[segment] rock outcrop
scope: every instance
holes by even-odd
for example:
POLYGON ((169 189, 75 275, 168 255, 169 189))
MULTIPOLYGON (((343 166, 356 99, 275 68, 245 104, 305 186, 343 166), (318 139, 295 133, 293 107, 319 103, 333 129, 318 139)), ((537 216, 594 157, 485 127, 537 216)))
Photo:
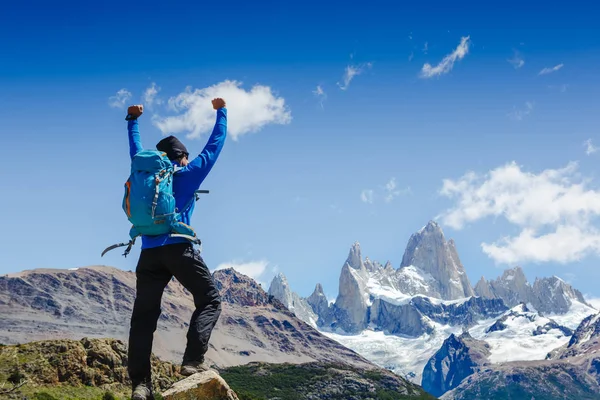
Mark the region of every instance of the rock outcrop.
POLYGON ((442 229, 437 223, 430 221, 426 226, 410 238, 401 263, 401 269, 412 266, 434 278, 430 281, 432 286, 411 294, 422 294, 447 300, 453 300, 473 296, 474 292, 460 260, 453 240, 446 241, 442 229))
MULTIPOLYGON (((83 388, 79 397, 87 390, 100 389, 125 396, 131 396, 131 384, 127 371, 127 345, 122 341, 110 338, 100 339, 83 338, 78 340, 61 339, 26 343, 19 345, 0 346, 0 386, 7 384, 1 380, 6 379, 13 384, 20 382, 27 382, 20 390, 35 390, 43 391, 64 385, 83 388)), ((181 377, 178 365, 162 361, 152 354, 151 360, 154 388, 160 391, 168 388, 181 377)))
POLYGON ((467 377, 471 375, 475 372, 482 366, 489 364, 488 358, 490 354, 489 345, 485 342, 474 339, 466 332, 459 336, 452 334, 449 338, 445 340, 442 346, 429 361, 423 370, 422 385, 425 390, 437 397, 456 387, 467 377))
POLYGON ((208 371, 192 375, 182 380, 177 382, 170 388, 161 395, 166 400, 193 400, 197 399, 210 400, 239 400, 236 394, 222 378, 214 371, 208 371))

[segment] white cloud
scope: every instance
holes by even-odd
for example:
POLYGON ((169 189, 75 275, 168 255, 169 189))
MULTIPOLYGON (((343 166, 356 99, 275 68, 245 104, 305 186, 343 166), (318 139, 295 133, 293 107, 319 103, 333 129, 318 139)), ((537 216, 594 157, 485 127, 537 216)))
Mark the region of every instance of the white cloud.
POLYGON ((517 50, 516 51, 515 49, 513 58, 506 60, 511 64, 512 64, 515 69, 518 69, 522 67, 525 63, 524 59, 523 58, 517 50))
POLYGON ((124 88, 119 90, 116 94, 116 95, 109 97, 108 102, 109 106, 115 108, 123 108, 128 100, 132 97, 132 94, 126 89, 124 88))
POLYGON ((361 201, 366 202, 364 203, 372 204, 374 200, 374 191, 370 189, 366 189, 361 192, 361 201))
POLYGON ((600 190, 587 188, 589 181, 582 179, 577 171, 578 163, 570 163, 561 169, 548 169, 536 174, 524 171, 516 163, 512 162, 494 169, 484 175, 469 172, 457 180, 444 179, 440 194, 454 200, 454 206, 439 216, 444 224, 457 229, 462 229, 467 224, 489 217, 502 218, 519 229, 520 233, 514 236, 506 236, 493 243, 482 243, 482 250, 498 263, 514 264, 528 262, 551 262, 566 263, 579 260, 593 253, 600 254, 600 232, 594 225, 592 220, 600 215, 600 190))
POLYGON ((245 134, 257 131, 269 124, 289 124, 292 118, 290 110, 286 107, 284 98, 275 96, 269 86, 255 85, 248 91, 243 89, 240 82, 227 80, 206 88, 193 90, 188 86, 184 92, 168 99, 168 107, 179 115, 165 117, 153 116, 153 123, 165 134, 174 134, 189 131, 188 138, 199 138, 202 134, 211 132, 215 122, 215 112, 212 107, 211 100, 219 96, 226 100, 228 112, 228 134, 234 140, 245 134))
POLYGON ((313 90, 313 94, 319 99, 319 102, 321 106, 321 108, 323 108, 323 104, 327 97, 327 96, 322 86, 318 85, 314 91, 313 90))
POLYGON ((391 202, 394 198, 399 196, 410 192, 410 188, 403 189, 401 190, 397 188, 396 179, 395 177, 392 177, 388 182, 385 187, 386 194, 384 198, 385 202, 391 202))
POLYGON ((592 139, 589 139, 585 141, 584 144, 586 147, 586 154, 589 155, 596 153, 598 151, 598 147, 594 146, 592 143, 592 139))
MULTIPOLYGON (((265 283, 261 281, 267 271, 267 267, 269 266, 269 262, 265 260, 258 260, 260 261, 242 262, 237 262, 235 261, 219 264, 215 270, 219 270, 223 269, 232 268, 240 273, 245 275, 253 279, 265 287, 265 283)), ((276 271, 278 267, 273 267, 270 271, 276 271)))
POLYGON ((425 54, 427 54, 428 50, 428 42, 425 42, 423 50, 424 55, 425 54))
POLYGON ((347 65, 343 78, 343 84, 337 83, 341 90, 347 90, 351 81, 357 76, 364 72, 367 69, 372 67, 372 63, 365 63, 367 64, 355 65, 347 65))
POLYGON ((408 60, 409 62, 412 61, 413 57, 414 59, 414 52, 411 52, 410 56, 409 54, 408 60))
POLYGON ((524 109, 518 109, 517 110, 515 106, 512 111, 508 114, 507 113, 508 117, 514 120, 519 121, 523 120, 524 117, 532 113, 534 107, 534 103, 532 102, 527 102, 526 101, 524 109))
POLYGON ((547 67, 543 69, 539 72, 539 75, 543 75, 558 71, 559 70, 565 65, 563 64, 562 63, 550 68, 547 67))
POLYGON ((151 86, 146 89, 143 95, 142 99, 145 106, 151 107, 155 104, 161 104, 162 100, 156 97, 161 88, 156 86, 156 83, 153 82, 151 86))
POLYGON ((455 62, 464 58, 469 50, 470 40, 470 36, 462 37, 460 43, 454 51, 443 58, 443 59, 438 65, 434 67, 427 63, 424 64, 421 71, 421 77, 428 78, 445 74, 451 71, 453 67, 455 62))

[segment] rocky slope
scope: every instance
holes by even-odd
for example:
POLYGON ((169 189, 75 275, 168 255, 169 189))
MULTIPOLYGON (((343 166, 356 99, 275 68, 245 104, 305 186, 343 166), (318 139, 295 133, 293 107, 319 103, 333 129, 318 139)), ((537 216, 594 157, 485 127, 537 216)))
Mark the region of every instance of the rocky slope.
MULTIPOLYGON (((65 393, 69 393, 75 398, 98 398, 107 392, 120 396, 131 396, 131 385, 127 373, 127 348, 124 342, 113 339, 92 339, 84 338, 80 340, 71 340, 65 339, 35 342, 18 345, 0 347, 0 387, 0 393, 25 382, 25 384, 10 392, 11 398, 19 399, 41 393, 46 393, 53 398, 64 398, 65 393)), ((159 391, 166 390, 176 381, 182 378, 177 365, 162 361, 152 355, 153 385, 159 391)), ((10 398, 5 392, 0 398, 10 398)))
POLYGON ((466 332, 458 336, 452 334, 449 338, 445 340, 442 346, 429 361, 425 367, 423 374, 422 383, 424 389, 435 396, 439 396, 456 387, 467 377, 471 375, 483 366, 489 364, 488 358, 490 354, 489 345, 485 342, 474 339, 466 332))
POLYGON ((557 400, 562 399, 600 399, 600 358, 598 354, 600 338, 600 315, 594 315, 585 319, 576 330, 568 344, 550 353, 546 360, 500 363, 487 366, 465 379, 459 386, 443 395, 440 399, 453 400, 462 400, 477 398, 485 398, 490 400, 512 398, 557 400))
MULTIPOLYGON (((111 337, 126 341, 128 337, 129 323, 135 292, 135 273, 108 267, 90 267, 73 270, 36 270, 0 277, 0 343, 9 344, 56 338, 111 337)), ((223 367, 255 361, 300 363, 317 361, 347 363, 368 368, 374 367, 366 359, 321 334, 309 325, 295 317, 284 305, 266 293, 251 279, 230 269, 215 271, 214 276, 223 300, 222 314, 213 333, 207 358, 217 366, 223 367)), ((162 311, 155 337, 153 350, 162 359, 178 363, 181 359, 188 322, 193 310, 192 296, 174 279, 167 287, 163 296, 162 311)))
POLYGON ((423 372, 422 386, 435 395, 439 396, 456 387, 467 377, 481 370, 480 366, 516 360, 542 360, 548 352, 568 342, 573 332, 568 328, 560 325, 554 321, 529 310, 523 303, 512 308, 492 323, 481 324, 472 329, 470 333, 465 333, 459 337, 453 336, 446 340, 438 352, 430 359, 423 372))
POLYGON ((298 365, 288 364, 274 364, 253 363, 243 366, 231 367, 220 373, 241 398, 249 400, 267 399, 292 400, 303 399, 344 400, 348 399, 357 400, 364 399, 431 400, 435 398, 419 387, 388 371, 383 370, 373 371, 360 370, 347 365, 323 363, 310 363, 298 365))
MULTIPOLYGON (((421 388, 385 370, 379 369, 366 369, 345 364, 333 363, 281 364, 255 363, 196 374, 184 379, 179 373, 179 366, 161 361, 153 355, 152 364, 155 391, 166 400, 202 399, 207 400, 245 400, 275 398, 282 400, 293 399, 363 399, 380 398, 384 399, 425 400, 434 399, 421 388)), ((130 382, 127 375, 127 349, 124 342, 113 339, 85 339, 77 340, 64 339, 34 342, 17 345, 0 346, 0 398, 19 400, 87 400, 128 399, 130 394, 130 382)))

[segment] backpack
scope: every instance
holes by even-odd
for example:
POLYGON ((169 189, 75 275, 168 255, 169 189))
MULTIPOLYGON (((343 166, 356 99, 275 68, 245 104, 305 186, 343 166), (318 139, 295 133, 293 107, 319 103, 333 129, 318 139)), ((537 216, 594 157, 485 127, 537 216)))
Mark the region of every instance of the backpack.
POLYGON ((198 193, 209 193, 205 190, 198 190, 190 202, 181 210, 176 209, 176 203, 173 193, 173 179, 177 171, 165 153, 155 150, 142 150, 135 155, 132 160, 130 175, 124 185, 124 193, 122 203, 122 208, 132 225, 129 234, 131 240, 127 243, 121 243, 110 246, 102 252, 102 257, 106 252, 119 247, 128 246, 123 256, 127 256, 138 237, 142 235, 154 236, 168 234, 172 237, 182 237, 189 240, 193 243, 201 244, 193 228, 181 222, 181 214, 186 211, 193 204, 194 200, 198 200, 198 193))

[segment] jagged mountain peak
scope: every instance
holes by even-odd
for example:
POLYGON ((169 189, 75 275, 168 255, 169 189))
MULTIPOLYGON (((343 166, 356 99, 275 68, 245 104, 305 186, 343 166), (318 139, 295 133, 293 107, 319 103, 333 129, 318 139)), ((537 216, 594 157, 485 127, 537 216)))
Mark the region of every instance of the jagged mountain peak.
POLYGON ((435 221, 430 221, 424 228, 410 237, 400 267, 400 274, 404 268, 416 268, 418 274, 432 279, 424 279, 432 282, 433 287, 429 287, 426 294, 448 300, 452 300, 472 296, 474 293, 459 257, 454 242, 447 242, 440 226, 435 221))
POLYGON ((417 234, 422 234, 425 232, 438 232, 443 234, 443 232, 439 224, 435 221, 434 220, 430 220, 426 225, 417 232, 417 234))
POLYGON ((357 241, 353 243, 349 252, 348 257, 346 261, 347 264, 354 269, 361 269, 363 266, 362 256, 361 252, 360 243, 357 241))

